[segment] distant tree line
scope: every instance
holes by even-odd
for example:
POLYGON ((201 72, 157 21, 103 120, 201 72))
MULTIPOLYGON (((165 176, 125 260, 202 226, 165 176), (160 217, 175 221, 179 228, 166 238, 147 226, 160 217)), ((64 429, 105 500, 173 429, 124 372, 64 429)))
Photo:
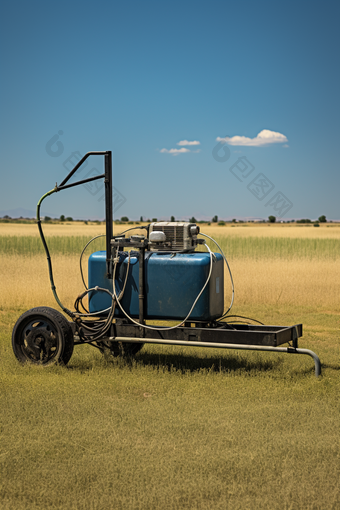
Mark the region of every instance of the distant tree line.
MULTIPOLYGON (((305 224, 311 224, 326 223, 327 221, 326 215, 320 215, 317 220, 313 220, 306 218, 295 220, 286 220, 287 223, 292 222, 300 223, 305 224)), ((47 215, 43 218, 45 222, 57 221, 64 222, 70 222, 74 221, 72 217, 61 214, 59 218, 53 218, 47 215)), ((33 221, 35 218, 13 218, 8 215, 4 215, 0 220, 1 222, 16 221, 18 222, 23 221, 33 221)), ((211 218, 211 223, 216 223, 219 225, 223 225, 227 222, 223 220, 219 221, 217 214, 211 218)), ((191 223, 199 223, 210 224, 210 222, 205 220, 197 220, 193 215, 188 221, 191 223)), ((127 216, 122 216, 120 220, 115 220, 116 223, 120 222, 125 223, 134 223, 138 224, 138 222, 131 222, 127 216)), ((145 221, 143 216, 140 216, 140 222, 158 222, 157 218, 147 219, 145 221)), ((275 223, 277 219, 274 215, 269 215, 267 221, 270 223, 275 223)), ((231 223, 244 223, 246 220, 236 220, 234 217, 231 221, 231 223)), ((176 221, 175 216, 171 215, 170 219, 171 223, 176 221)), ((86 223, 92 220, 88 219, 85 223, 86 223)), ((254 222, 253 220, 249 220, 249 222, 254 222)), ((265 220, 261 220, 260 222, 265 222, 265 220)))

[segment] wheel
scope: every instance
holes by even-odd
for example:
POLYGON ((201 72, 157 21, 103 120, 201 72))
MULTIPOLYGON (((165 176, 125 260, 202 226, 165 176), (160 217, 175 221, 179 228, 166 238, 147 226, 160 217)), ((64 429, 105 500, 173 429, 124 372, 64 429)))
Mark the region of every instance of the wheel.
POLYGON ((47 307, 37 307, 27 311, 19 318, 14 327, 12 335, 12 348, 17 359, 22 363, 27 363, 38 365, 49 366, 55 364, 59 364, 66 365, 72 356, 74 344, 73 337, 73 332, 71 326, 65 317, 61 313, 54 309, 47 307))
POLYGON ((97 345, 101 348, 103 352, 107 352, 115 357, 119 356, 128 357, 132 357, 136 355, 142 348, 144 344, 139 342, 133 343, 122 342, 112 341, 104 341, 102 342, 97 342, 97 345))

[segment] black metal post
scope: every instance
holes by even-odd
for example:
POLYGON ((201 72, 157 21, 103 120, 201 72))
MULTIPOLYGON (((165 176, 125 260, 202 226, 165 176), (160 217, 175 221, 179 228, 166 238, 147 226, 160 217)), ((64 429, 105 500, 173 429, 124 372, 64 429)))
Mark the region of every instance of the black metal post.
POLYGON ((111 250, 111 240, 113 236, 113 217, 112 194, 112 152, 108 150, 105 154, 105 177, 104 181, 105 187, 105 202, 106 224, 106 270, 108 279, 112 279, 112 265, 111 261, 112 257, 111 250))
MULTIPOLYGON (((144 306, 145 296, 144 279, 145 281, 144 274, 145 267, 144 266, 145 252, 145 248, 143 247, 139 249, 139 322, 140 324, 144 324, 144 306)), ((140 327, 140 334, 143 338, 144 336, 144 328, 140 327)))

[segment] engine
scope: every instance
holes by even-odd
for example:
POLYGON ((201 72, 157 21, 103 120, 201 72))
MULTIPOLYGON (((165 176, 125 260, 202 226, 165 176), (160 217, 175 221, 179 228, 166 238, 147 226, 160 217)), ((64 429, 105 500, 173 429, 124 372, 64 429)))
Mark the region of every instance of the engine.
POLYGON ((195 223, 177 222, 155 222, 150 224, 149 234, 150 246, 150 251, 170 251, 174 252, 185 251, 194 251, 197 245, 197 236, 199 232, 199 228, 195 223))

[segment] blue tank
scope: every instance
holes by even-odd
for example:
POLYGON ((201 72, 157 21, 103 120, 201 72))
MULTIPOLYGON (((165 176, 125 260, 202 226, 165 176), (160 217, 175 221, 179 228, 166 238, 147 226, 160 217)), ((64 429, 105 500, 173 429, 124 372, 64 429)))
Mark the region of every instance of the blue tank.
MULTIPOLYGON (((210 254, 205 252, 181 253, 145 252, 145 304, 144 319, 180 320, 186 317, 207 279, 210 267, 210 254)), ((213 259, 213 267, 211 277, 207 286, 195 306, 189 320, 195 321, 208 321, 218 318, 223 314, 224 302, 224 265, 223 258, 219 253, 215 253, 213 259)), ((125 289, 121 304, 128 315, 134 318, 138 318, 139 312, 139 260, 137 255, 130 258, 130 266, 125 289)), ((101 287, 113 292, 112 281, 106 278, 106 251, 99 251, 90 255, 88 264, 89 274, 89 288, 101 287)), ((89 311, 92 313, 107 309, 111 306, 111 298, 109 294, 101 291, 92 291, 89 296, 89 311)), ((123 287, 128 266, 127 252, 120 252, 120 258, 116 271, 115 283, 117 296, 123 287)), ((125 317, 117 305, 116 305, 115 317, 125 317)))

